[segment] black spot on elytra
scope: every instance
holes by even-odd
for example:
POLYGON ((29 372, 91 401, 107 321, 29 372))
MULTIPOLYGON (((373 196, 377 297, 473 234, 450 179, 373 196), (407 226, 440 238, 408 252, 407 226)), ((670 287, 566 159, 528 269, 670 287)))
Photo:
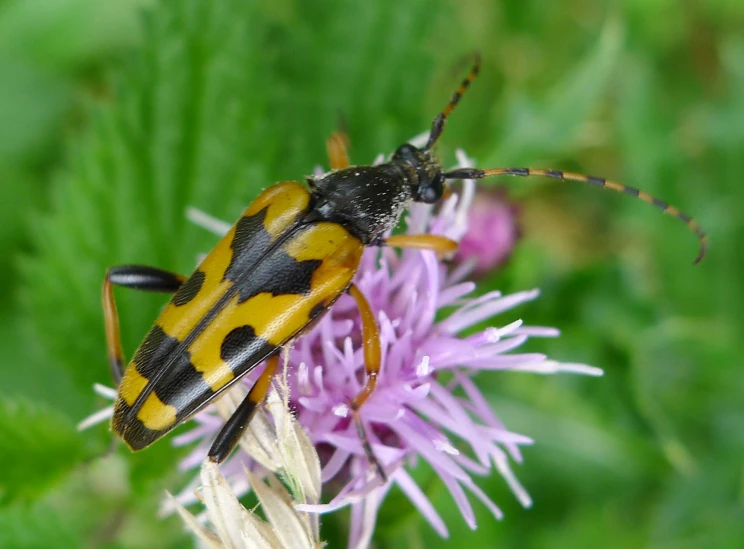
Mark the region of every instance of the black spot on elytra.
POLYGON ((148 446, 163 435, 165 431, 157 431, 146 428, 142 422, 131 411, 124 401, 121 400, 116 403, 116 410, 112 420, 112 430, 118 434, 133 450, 140 450, 148 446))
POLYGON ((314 305, 311 310, 309 316, 310 319, 314 319, 323 313, 325 309, 329 308, 328 307, 325 303, 321 302, 314 305))
POLYGON ((270 293, 274 295, 292 294, 307 295, 311 289, 312 275, 322 262, 321 260, 297 261, 280 248, 273 250, 263 258, 260 264, 256 266, 249 276, 235 283, 240 296, 239 302, 243 302, 261 293, 270 293))
POLYGON ((226 336, 222 343, 220 353, 222 360, 228 364, 236 375, 240 375, 262 360, 276 348, 262 338, 257 336, 253 327, 246 325, 234 329, 226 336))
MULTIPOLYGON (((132 359, 139 373, 149 381, 148 385, 138 399, 142 402, 153 390, 162 402, 176 408, 178 421, 188 416, 194 408, 195 401, 201 402, 213 392, 205 382, 201 373, 195 369, 191 362, 190 354, 183 345, 180 345, 177 339, 167 335, 160 326, 154 325, 132 359)), ((135 411, 129 411, 130 421, 134 420, 136 415, 135 411)))
POLYGON ((271 242, 271 238, 264 226, 264 222, 266 215, 266 208, 252 216, 244 216, 236 222, 235 234, 231 246, 233 253, 230 263, 224 275, 224 279, 235 282, 246 272, 258 263, 266 252, 271 242))
POLYGON ((191 275, 191 276, 178 290, 172 299, 172 303, 177 306, 182 306, 188 303, 194 299, 201 289, 205 280, 206 274, 202 271, 198 270, 191 275))
POLYGON ((332 303, 324 303, 320 302, 313 306, 309 314, 309 323, 299 332, 302 334, 307 333, 314 328, 323 317, 328 311, 332 305, 332 303))
POLYGON ((133 357, 133 361, 136 365, 137 371, 149 381, 155 373, 161 370, 165 362, 178 345, 178 340, 172 337, 168 336, 160 326, 154 325, 150 330, 133 357))
MULTIPOLYGON (((261 293, 269 293, 273 295, 290 294, 300 294, 305 295, 309 292, 312 275, 321 262, 321 260, 297 261, 287 254, 280 244, 271 249, 271 237, 266 231, 264 225, 266 209, 255 215, 243 217, 237 222, 235 236, 232 243, 233 256, 224 278, 232 282, 239 294, 239 304, 261 293)), ((295 227, 287 229, 287 236, 298 231, 295 227)))

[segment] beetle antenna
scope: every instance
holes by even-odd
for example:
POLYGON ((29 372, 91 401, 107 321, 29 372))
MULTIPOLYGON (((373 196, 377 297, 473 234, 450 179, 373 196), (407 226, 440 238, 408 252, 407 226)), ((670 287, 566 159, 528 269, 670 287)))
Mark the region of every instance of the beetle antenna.
POLYGON ((699 252, 693 264, 700 262, 707 253, 707 235, 693 218, 682 212, 677 208, 641 190, 615 182, 592 176, 554 170, 523 168, 500 168, 483 170, 474 168, 465 168, 451 171, 444 174, 445 179, 479 179, 490 176, 507 175, 527 177, 528 176, 541 176, 561 180, 576 181, 594 185, 632 196, 653 205, 664 213, 680 220, 696 235, 699 241, 699 252))
POLYGON ((480 54, 476 52, 474 64, 466 78, 462 82, 442 112, 437 115, 433 121, 428 140, 426 145, 423 150, 427 151, 432 148, 442 134, 446 120, 470 85, 479 73, 481 65, 481 61, 480 54))

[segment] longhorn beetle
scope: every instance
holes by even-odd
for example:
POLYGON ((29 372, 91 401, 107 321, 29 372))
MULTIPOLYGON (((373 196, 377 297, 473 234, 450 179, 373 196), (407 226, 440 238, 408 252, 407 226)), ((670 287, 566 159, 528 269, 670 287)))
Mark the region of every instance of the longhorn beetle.
POLYGON ((370 305, 353 281, 365 246, 389 246, 451 253, 458 247, 454 241, 439 235, 389 235, 410 202, 436 203, 444 196, 449 180, 478 179, 494 175, 541 176, 592 184, 637 197, 685 223, 698 237, 701 249, 694 263, 700 262, 706 251, 706 235, 694 220, 670 205, 642 191, 601 178, 553 170, 524 168, 460 169, 445 171, 432 152, 449 116, 480 70, 480 57, 442 112, 434 118, 426 145, 421 149, 406 143, 397 148, 389 161, 375 166, 350 166, 345 137, 335 132, 326 142, 332 171, 321 176, 307 178, 309 190, 296 181, 280 182, 263 191, 189 277, 152 267, 132 265, 113 267, 107 271, 102 289, 108 353, 113 376, 119 387, 111 427, 134 451, 146 447, 195 414, 262 362, 267 361, 264 371, 216 437, 208 455, 216 463, 228 458, 256 409, 265 398, 278 363, 280 351, 312 326, 345 292, 351 295, 360 311, 366 378, 362 390, 348 403, 368 460, 385 480, 385 473, 373 453, 358 411, 375 390, 381 359, 378 325, 370 305), (113 286, 174 294, 126 367, 122 352, 113 286))

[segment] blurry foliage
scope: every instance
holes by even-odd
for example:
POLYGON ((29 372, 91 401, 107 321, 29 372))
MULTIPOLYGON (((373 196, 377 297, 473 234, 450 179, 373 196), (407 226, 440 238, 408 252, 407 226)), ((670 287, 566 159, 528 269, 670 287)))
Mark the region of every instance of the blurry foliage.
MULTIPOLYGON (((727 0, 679 3, 666 0, 559 3, 473 0, 436 4, 420 0, 402 2, 182 1, 4 0, 0 5, 0 267, 0 547, 153 547, 189 547, 178 520, 155 516, 164 487, 174 491, 186 480, 175 468, 177 453, 165 441, 134 457, 124 451, 100 460, 110 437, 103 427, 77 435, 73 423, 105 404, 89 388, 108 379, 99 296, 105 266, 139 261, 186 273, 215 239, 183 219, 187 204, 232 220, 258 190, 279 179, 299 179, 324 161, 324 139, 343 117, 349 127, 355 161, 366 162, 425 129, 451 93, 475 50, 483 52, 484 73, 449 123, 440 149, 446 160, 461 145, 484 166, 531 165, 600 174, 648 190, 694 214, 711 235, 711 253, 703 264, 691 269, 695 241, 681 225, 628 198, 548 181, 509 181, 523 208, 525 237, 508 266, 483 285, 508 291, 540 286, 542 299, 518 312, 528 323, 559 326, 562 337, 530 345, 561 360, 587 362, 607 369, 604 380, 495 374, 478 378, 507 425, 536 439, 517 472, 536 502, 532 511, 521 510, 496 474, 480 483, 507 512, 499 524, 476 504, 480 529, 471 533, 436 478, 424 483, 457 542, 479 547, 736 547, 744 535, 742 370, 744 185, 744 6, 727 0)), ((381 517, 379 547, 417 547, 445 545, 394 491, 381 517)), ((130 353, 165 300, 122 292, 119 299, 125 348, 130 353)), ((335 547, 345 540, 343 514, 325 519, 325 535, 335 547)))

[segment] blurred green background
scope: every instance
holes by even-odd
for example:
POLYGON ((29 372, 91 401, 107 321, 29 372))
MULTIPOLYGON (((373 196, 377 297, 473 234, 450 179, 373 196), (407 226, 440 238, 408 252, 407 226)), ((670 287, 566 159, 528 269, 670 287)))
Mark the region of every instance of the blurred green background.
MULTIPOLYGON (((426 487, 449 527, 452 540, 442 542, 398 492, 382 507, 376 547, 434 547, 466 543, 473 547, 534 548, 731 548, 744 545, 744 371, 742 367, 744 160, 744 4, 733 0, 644 0, 564 2, 468 0, 436 3, 420 0, 365 2, 281 0, 166 1, 2 0, 0 4, 0 427, 0 547, 190 547, 192 542, 178 518, 158 519, 157 508, 165 489, 177 491, 192 474, 176 471, 177 452, 165 441, 136 456, 120 447, 114 456, 99 460, 111 438, 103 425, 79 435, 74 423, 107 403, 90 391, 93 382, 109 383, 98 294, 106 265, 138 262, 186 272, 215 239, 183 219, 187 204, 231 220, 258 191, 275 180, 300 178, 325 159, 324 140, 342 113, 348 124, 355 161, 365 163, 423 130, 448 98, 478 49, 485 60, 482 75, 450 121, 439 150, 448 162, 461 146, 484 167, 523 165, 580 171, 619 180, 658 195, 694 215, 710 234, 710 256, 693 269, 696 241, 681 224, 628 197, 539 180, 502 181, 521 206, 524 237, 509 264, 480 286, 508 291, 540 287, 541 299, 514 312, 528 323, 559 327, 564 334, 555 341, 532 341, 529 348, 561 360, 594 364, 607 370, 603 379, 505 374, 480 375, 478 381, 509 428, 536 438, 517 473, 534 498, 534 508, 523 511, 496 475, 479 483, 507 513, 498 523, 476 502, 479 530, 470 532, 443 486, 434 479, 426 487)), ((128 293, 119 299, 126 350, 131 353, 162 304, 162 298, 128 293)), ((326 518, 323 534, 336 547, 345 539, 345 515, 326 518)))

